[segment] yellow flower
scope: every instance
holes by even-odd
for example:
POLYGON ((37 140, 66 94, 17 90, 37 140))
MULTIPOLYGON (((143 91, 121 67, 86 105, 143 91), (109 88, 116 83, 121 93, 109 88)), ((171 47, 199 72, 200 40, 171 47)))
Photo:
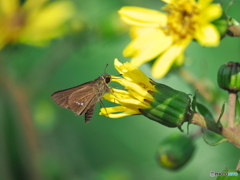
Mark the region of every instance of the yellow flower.
POLYGON ((125 48, 123 54, 127 57, 132 57, 131 62, 134 65, 138 67, 144 63, 154 59, 156 60, 152 68, 152 75, 156 78, 161 78, 168 72, 173 65, 181 65, 184 60, 184 52, 186 48, 192 40, 197 40, 202 46, 218 46, 220 39, 220 35, 217 29, 211 22, 219 18, 222 14, 222 10, 219 4, 211 4, 212 0, 161 0, 168 4, 164 7, 165 13, 154 10, 137 7, 124 7, 119 10, 119 13, 123 21, 132 26, 131 31, 132 42, 125 48))
POLYGON ((73 17, 73 5, 68 1, 60 1, 48 2, 48 0, 26 0, 23 5, 20 0, 0 0, 0 50, 6 45, 10 43, 24 43, 34 45, 44 45, 50 40, 54 38, 62 36, 66 30, 65 23, 73 17))
POLYGON ((188 121, 191 115, 190 106, 190 100, 189 96, 185 93, 174 89, 170 87, 160 83, 155 82, 147 77, 145 74, 129 62, 122 64, 116 58, 114 63, 115 67, 123 77, 123 78, 112 76, 112 80, 121 84, 125 89, 125 90, 116 89, 112 88, 110 93, 105 94, 103 98, 121 106, 114 106, 116 107, 101 108, 100 115, 104 115, 111 118, 118 118, 131 115, 141 114, 150 119, 169 127, 180 127, 184 122, 188 121))
POLYGON ((118 106, 106 108, 101 108, 100 113, 102 115, 104 115, 111 118, 118 118, 131 115, 137 114, 141 114, 139 110, 140 109, 149 108, 150 106, 148 102, 144 99, 151 100, 153 99, 152 95, 147 91, 151 90, 155 90, 152 84, 150 83, 150 79, 140 70, 131 64, 132 63, 127 62, 123 64, 121 63, 116 59, 115 59, 114 63, 115 67, 123 77, 123 78, 112 76, 112 81, 118 82, 119 83, 126 88, 123 90, 113 88, 111 89, 112 93, 106 94, 104 95, 104 99, 105 99, 117 104, 119 104, 122 106, 118 106))

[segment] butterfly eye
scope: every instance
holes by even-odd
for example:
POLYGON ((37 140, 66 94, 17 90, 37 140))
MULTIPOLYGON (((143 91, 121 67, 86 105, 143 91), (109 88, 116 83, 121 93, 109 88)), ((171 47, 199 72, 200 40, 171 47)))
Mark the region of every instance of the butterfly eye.
POLYGON ((111 81, 111 76, 107 76, 105 79, 105 82, 108 83, 111 81))

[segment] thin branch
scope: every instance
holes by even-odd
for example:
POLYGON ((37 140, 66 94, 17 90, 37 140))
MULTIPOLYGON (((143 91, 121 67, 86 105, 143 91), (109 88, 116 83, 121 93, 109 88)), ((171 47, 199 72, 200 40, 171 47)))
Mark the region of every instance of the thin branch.
MULTIPOLYGON (((28 98, 27 93, 24 88, 20 86, 15 82, 5 73, 3 68, 1 68, 0 82, 11 95, 15 101, 16 106, 19 111, 20 115, 20 119, 22 120, 23 130, 24 134, 25 133, 24 137, 26 141, 28 147, 30 159, 31 159, 31 164, 27 167, 29 167, 29 171, 32 180, 40 180, 41 178, 39 173, 37 169, 37 160, 39 153, 39 146, 38 142, 37 137, 33 123, 33 120, 31 114, 30 109, 28 106, 28 98)), ((3 64, 2 62, 1 65, 3 64)))
POLYGON ((195 77, 190 72, 183 68, 179 68, 179 73, 183 79, 187 82, 197 90, 198 90, 199 94, 207 101, 209 102, 213 102, 214 98, 213 93, 209 91, 209 88, 202 84, 204 84, 204 83, 195 77))
POLYGON ((231 17, 227 17, 228 19, 228 26, 227 35, 230 36, 235 37, 239 37, 240 35, 240 23, 238 21, 231 17))
POLYGON ((214 132, 218 134, 222 134, 220 129, 215 122, 210 120, 206 120, 202 115, 198 113, 194 113, 192 119, 191 123, 197 125, 198 125, 204 128, 214 132))
POLYGON ((225 137, 228 141, 229 142, 233 144, 239 148, 240 148, 240 132, 239 128, 235 127, 223 127, 225 126, 218 127, 217 123, 213 121, 207 120, 201 115, 198 113, 194 113, 192 117, 192 119, 191 123, 197 125, 214 132, 221 135, 225 137))
POLYGON ((236 26, 232 25, 234 26, 229 26, 228 29, 228 35, 232 37, 240 37, 240 27, 238 26, 236 26))

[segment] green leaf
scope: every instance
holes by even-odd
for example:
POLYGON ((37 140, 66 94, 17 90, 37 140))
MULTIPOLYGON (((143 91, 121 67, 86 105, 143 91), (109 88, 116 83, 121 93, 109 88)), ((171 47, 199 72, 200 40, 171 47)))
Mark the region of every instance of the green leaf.
POLYGON ((196 92, 198 91, 196 91, 193 97, 192 103, 191 106, 193 111, 196 112, 196 102, 197 104, 196 97, 196 92))
POLYGON ((212 114, 207 107, 204 106, 204 105, 197 102, 196 105, 198 110, 200 114, 204 116, 206 119, 214 121, 214 118, 212 114))
MULTIPOLYGON (((227 139, 222 137, 221 139, 213 143, 208 141, 204 135, 203 133, 203 139, 208 145, 215 146, 222 143, 222 142, 229 141, 227 139)), ((220 136, 220 135, 219 134, 219 136, 220 136)))
POLYGON ((217 123, 219 126, 223 126, 221 124, 221 121, 220 121, 224 112, 225 108, 225 102, 222 106, 220 115, 217 121, 217 123))

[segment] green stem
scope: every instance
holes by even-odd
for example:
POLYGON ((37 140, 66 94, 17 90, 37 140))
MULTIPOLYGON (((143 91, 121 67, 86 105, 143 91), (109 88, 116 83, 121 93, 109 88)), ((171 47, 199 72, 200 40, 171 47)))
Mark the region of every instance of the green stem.
POLYGON ((240 23, 234 19, 230 17, 228 17, 228 29, 227 34, 230 36, 235 37, 239 37, 240 35, 240 23))
POLYGON ((192 120, 191 123, 197 125, 214 132, 221 135, 225 137, 228 141, 229 142, 233 144, 237 147, 240 148, 240 132, 239 128, 235 127, 225 127, 223 126, 219 127, 216 122, 205 119, 203 116, 198 113, 194 113, 192 116, 192 120))
POLYGON ((240 27, 238 26, 229 26, 228 29, 228 35, 234 37, 240 37, 240 27))
POLYGON ((220 129, 214 121, 206 120, 202 115, 198 113, 194 113, 192 118, 192 122, 190 123, 198 125, 204 128, 212 131, 218 134, 221 134, 221 130, 220 129))
POLYGON ((24 139, 25 140, 28 147, 28 155, 30 158, 30 163, 27 164, 28 174, 29 172, 30 179, 34 180, 38 180, 42 179, 39 170, 37 166, 37 162, 40 154, 39 142, 38 141, 36 130, 34 126, 33 121, 28 103, 29 103, 28 94, 25 89, 12 79, 7 73, 4 69, 3 60, 0 64, 0 83, 12 97, 15 101, 16 108, 19 110, 19 116, 20 114, 19 120, 21 120, 21 124, 23 125, 24 139))

